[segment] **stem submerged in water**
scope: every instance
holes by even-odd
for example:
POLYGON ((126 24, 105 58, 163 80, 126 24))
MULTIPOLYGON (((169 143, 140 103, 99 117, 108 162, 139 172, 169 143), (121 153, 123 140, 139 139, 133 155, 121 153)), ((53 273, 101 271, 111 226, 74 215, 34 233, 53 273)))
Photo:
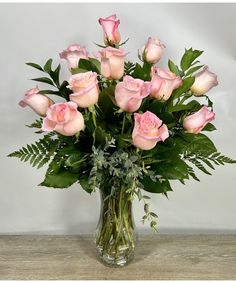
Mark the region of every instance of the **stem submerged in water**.
POLYGON ((96 244, 101 258, 106 264, 111 265, 122 266, 126 264, 132 257, 134 252, 135 244, 135 235, 133 219, 132 214, 132 202, 130 199, 130 195, 122 188, 109 197, 106 197, 105 193, 101 189, 101 213, 97 231, 96 236, 96 244))

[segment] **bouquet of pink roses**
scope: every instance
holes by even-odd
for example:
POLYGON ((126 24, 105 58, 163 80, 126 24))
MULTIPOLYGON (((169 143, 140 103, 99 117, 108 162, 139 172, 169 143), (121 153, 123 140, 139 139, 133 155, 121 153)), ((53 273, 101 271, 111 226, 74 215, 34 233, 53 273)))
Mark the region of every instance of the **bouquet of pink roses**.
POLYGON ((210 175, 209 168, 227 163, 235 163, 235 161, 220 154, 212 142, 203 132, 217 130, 211 122, 215 119, 212 102, 207 94, 217 83, 217 76, 206 66, 199 64, 198 58, 204 51, 186 49, 178 66, 169 59, 167 69, 156 67, 166 46, 159 40, 149 37, 147 42, 139 51, 140 64, 125 61, 126 53, 120 46, 126 42, 121 43, 121 37, 118 28, 120 22, 114 15, 104 19, 100 18, 99 22, 103 29, 105 46, 98 45, 102 48, 95 57, 90 55, 85 48, 77 44, 70 45, 67 49, 60 53, 60 58, 67 60, 69 70, 68 81, 60 81, 60 64, 54 69, 50 58, 43 67, 34 63, 26 63, 46 75, 32 80, 49 85, 49 89, 33 88, 28 90, 19 104, 23 107, 29 106, 41 117, 27 127, 38 129, 35 133, 43 135, 37 142, 12 153, 8 156, 17 157, 22 161, 29 161, 32 166, 39 168, 49 162, 45 178, 40 185, 55 188, 66 188, 78 182, 84 190, 90 193, 99 188, 102 202, 100 218, 96 235, 96 243, 100 256, 104 262, 113 265, 125 265, 133 255, 136 240, 132 213, 132 201, 135 196, 144 201, 144 215, 142 221, 149 221, 152 228, 157 229, 157 215, 150 210, 148 203, 149 196, 144 195, 143 191, 166 194, 172 190, 170 180, 179 180, 182 184, 191 177, 199 181, 194 172, 196 168, 210 175), (60 96, 61 103, 54 103, 53 96, 60 96), (198 97, 206 98, 204 105, 199 101, 198 97))

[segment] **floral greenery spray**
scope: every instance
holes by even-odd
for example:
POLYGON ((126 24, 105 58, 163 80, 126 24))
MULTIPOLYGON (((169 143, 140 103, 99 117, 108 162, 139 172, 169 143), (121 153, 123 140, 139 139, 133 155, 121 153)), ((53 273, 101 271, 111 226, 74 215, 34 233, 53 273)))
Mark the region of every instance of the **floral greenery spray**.
POLYGON ((26 63, 46 75, 32 80, 49 85, 51 89, 40 89, 36 87, 28 90, 19 104, 23 107, 29 106, 41 117, 27 127, 38 129, 36 133, 43 136, 36 142, 10 154, 9 157, 16 157, 25 162, 29 161, 32 166, 39 168, 49 162, 45 178, 40 185, 55 188, 68 188, 77 181, 86 192, 91 193, 98 189, 101 193, 101 213, 96 235, 96 243, 100 257, 107 265, 124 266, 132 257, 136 241, 132 210, 132 201, 136 197, 144 202, 144 214, 142 221, 149 221, 152 228, 157 231, 157 215, 149 209, 148 198, 143 192, 160 193, 165 195, 172 190, 170 180, 178 180, 184 184, 190 177, 199 181, 195 173, 195 168, 210 175, 209 169, 235 161, 219 153, 211 140, 201 132, 217 130, 211 122, 215 119, 212 102, 206 93, 218 84, 216 75, 206 66, 200 65, 198 59, 203 51, 190 49, 186 49, 178 66, 169 59, 167 69, 156 67, 166 47, 160 40, 149 37, 147 43, 139 51, 140 64, 125 61, 126 52, 121 47, 126 41, 122 43, 118 27, 120 23, 115 14, 99 21, 104 33, 104 44, 96 57, 89 54, 85 48, 77 44, 70 45, 67 49, 60 53, 60 58, 65 59, 71 74, 68 80, 60 81, 60 64, 53 70, 51 58, 43 66, 33 63, 26 63), (55 104, 52 98, 56 95, 63 101, 55 104), (205 97, 205 104, 200 103, 197 97, 205 97))

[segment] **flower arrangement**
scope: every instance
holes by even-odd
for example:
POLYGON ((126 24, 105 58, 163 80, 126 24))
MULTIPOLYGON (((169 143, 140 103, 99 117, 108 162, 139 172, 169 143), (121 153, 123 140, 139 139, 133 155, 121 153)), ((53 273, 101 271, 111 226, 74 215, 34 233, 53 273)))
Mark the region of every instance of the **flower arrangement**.
POLYGON ((167 70, 156 66, 166 47, 159 39, 149 37, 147 42, 139 51, 139 63, 124 61, 127 54, 121 47, 126 41, 122 43, 118 27, 120 23, 115 14, 104 19, 100 17, 99 22, 103 30, 105 44, 95 56, 90 54, 85 48, 77 44, 73 44, 60 53, 60 58, 66 60, 70 74, 67 81, 60 82, 60 64, 54 69, 52 65, 53 60, 49 59, 44 66, 33 63, 26 64, 46 74, 32 80, 49 85, 51 89, 40 89, 36 87, 28 90, 19 104, 22 108, 28 106, 41 117, 27 127, 36 128, 36 133, 43 136, 38 141, 8 155, 29 163, 33 166, 39 168, 49 162, 45 178, 40 185, 55 188, 67 188, 78 182, 87 193, 100 189, 102 202, 100 219, 96 235, 96 243, 101 259, 106 263, 112 265, 125 265, 133 255, 136 240, 132 212, 132 200, 136 197, 144 202, 144 214, 142 221, 149 221, 152 228, 157 229, 157 215, 151 211, 148 202, 149 197, 144 192, 167 194, 172 190, 170 180, 178 180, 183 183, 190 178, 200 181, 194 172, 196 168, 209 175, 214 166, 236 162, 218 152, 213 143, 203 132, 217 130, 211 122, 215 119, 213 104, 207 93, 218 84, 217 77, 208 67, 200 64, 198 60, 203 51, 186 48, 179 65, 169 60, 167 70), (58 96, 62 101, 56 104, 53 100, 53 96, 58 96), (205 98, 205 103, 201 103, 198 97, 205 98))

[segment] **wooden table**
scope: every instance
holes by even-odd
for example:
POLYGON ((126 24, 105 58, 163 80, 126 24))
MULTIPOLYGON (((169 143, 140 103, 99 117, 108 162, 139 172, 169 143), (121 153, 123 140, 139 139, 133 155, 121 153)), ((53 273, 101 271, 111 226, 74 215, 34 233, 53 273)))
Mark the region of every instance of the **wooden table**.
POLYGON ((231 279, 236 279, 236 235, 163 235, 143 236, 139 238, 135 259, 130 264, 123 268, 111 268, 103 266, 97 259, 92 237, 84 236, 28 236, 0 236, 0 279, 16 279, 20 280, 35 279, 35 280, 64 279, 86 280, 101 279, 120 280, 124 279, 135 280, 140 279, 144 280, 153 279, 231 279))

